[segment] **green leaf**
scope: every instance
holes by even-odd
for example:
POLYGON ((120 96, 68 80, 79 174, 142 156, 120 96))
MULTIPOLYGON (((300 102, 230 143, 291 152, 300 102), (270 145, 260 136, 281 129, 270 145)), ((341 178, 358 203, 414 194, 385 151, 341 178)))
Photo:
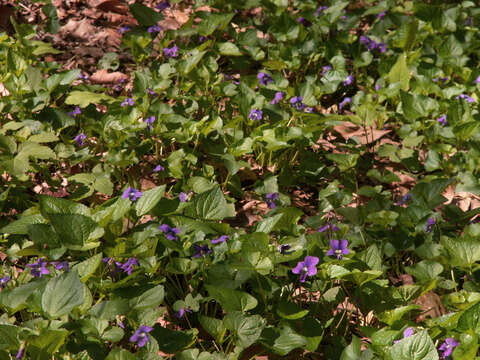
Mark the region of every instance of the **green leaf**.
POLYGON ((89 217, 83 215, 73 214, 50 214, 48 217, 52 226, 53 226, 61 241, 64 246, 70 249, 84 251, 101 245, 98 241, 94 241, 104 235, 104 229, 100 227, 89 217))
POLYGON ((234 13, 218 14, 209 13, 197 26, 196 30, 199 35, 207 36, 212 34, 216 30, 222 31, 231 21, 235 15, 234 13))
POLYGON ((478 335, 473 334, 469 331, 468 333, 464 333, 460 335, 459 341, 460 345, 454 348, 452 355, 452 360, 473 360, 477 359, 476 355, 479 347, 478 340, 478 335))
POLYGON ((0 304, 8 309, 10 314, 12 314, 26 307, 27 307, 29 299, 36 290, 46 286, 46 278, 41 281, 36 281, 30 282, 26 284, 21 285, 13 289, 5 289, 0 292, 0 304))
POLYGON ((155 325, 154 330, 148 334, 152 336, 157 340, 159 348, 164 352, 171 354, 176 353, 190 346, 195 342, 197 335, 198 331, 197 329, 193 329, 186 331, 176 331, 165 328, 159 325, 155 325))
POLYGON ((409 87, 410 75, 407 64, 406 56, 405 52, 399 55, 399 56, 396 62, 390 71, 387 76, 390 83, 392 84, 396 83, 400 83, 401 89, 407 91, 409 87))
POLYGON ((55 152, 48 147, 34 142, 27 141, 23 143, 23 144, 19 146, 19 150, 16 158, 20 159, 24 159, 26 160, 30 157, 34 157, 34 158, 46 160, 51 159, 55 159, 55 152))
POLYGON ((439 263, 434 261, 428 260, 424 260, 419 262, 414 266, 405 268, 406 272, 414 276, 418 282, 427 283, 437 278, 443 271, 443 266, 439 263))
POLYGON ((56 214, 76 214, 81 215, 90 216, 91 212, 90 208, 80 203, 75 202, 70 200, 59 198, 51 196, 42 195, 39 197, 40 211, 44 217, 48 218, 49 215, 56 214))
POLYGON ((356 164, 359 158, 359 154, 326 154, 326 158, 334 162, 338 165, 340 171, 345 171, 356 166, 356 164))
POLYGON ((221 220, 227 217, 231 217, 235 216, 235 210, 233 204, 228 204, 219 186, 216 186, 210 190, 194 196, 189 205, 185 210, 185 215, 195 218, 198 218, 206 220, 221 220))
POLYGON ((390 360, 438 360, 439 358, 438 353, 431 339, 426 331, 421 331, 404 339, 391 347, 389 354, 390 360))
POLYGON ((240 291, 211 285, 205 285, 206 288, 210 296, 216 301, 221 304, 225 311, 229 312, 232 311, 240 311, 245 312, 253 309, 257 306, 258 302, 255 297, 245 292, 240 291))
POLYGON ((360 358, 361 354, 361 347, 362 343, 360 339, 356 336, 352 336, 352 341, 342 352, 341 357, 340 355, 340 360, 357 360, 360 358))
POLYGON ((389 325, 391 325, 402 318, 405 314, 413 310, 417 310, 421 308, 420 307, 419 305, 410 304, 412 305, 401 306, 396 308, 392 310, 389 310, 379 314, 378 317, 379 320, 388 324, 389 325))
POLYGON ((124 349, 118 348, 113 348, 105 359, 106 360, 136 360, 137 358, 136 356, 124 349))
POLYGON ((158 23, 163 18, 160 13, 157 12, 151 8, 144 5, 137 3, 132 4, 128 7, 135 18, 141 26, 152 26, 158 23))
POLYGON ((274 328, 272 327, 265 328, 261 335, 261 342, 268 348, 269 348, 277 354, 283 356, 287 355, 291 351, 296 348, 301 348, 307 345, 307 339, 293 331, 289 325, 284 324, 274 328))
POLYGON ((480 334, 480 303, 477 303, 464 311, 458 320, 457 326, 459 331, 465 332, 469 330, 478 335, 480 334))
POLYGON ((77 273, 73 271, 71 271, 50 279, 43 293, 41 301, 42 309, 48 316, 50 318, 55 319, 68 314, 76 307, 82 304, 84 300, 84 294, 83 285, 77 273))
POLYGON ((308 314, 309 310, 304 309, 298 305, 294 303, 285 301, 281 300, 283 301, 280 301, 276 310, 277 314, 281 317, 285 319, 292 320, 296 320, 300 319, 304 317, 308 314))
POLYGON ((82 108, 84 108, 91 104, 99 104, 103 102, 113 102, 115 99, 105 94, 91 92, 89 91, 81 91, 75 90, 71 91, 65 100, 65 104, 70 105, 77 105, 82 108))
POLYGON ((98 318, 107 320, 111 321, 115 319, 117 315, 123 315, 127 314, 130 310, 129 300, 121 298, 123 299, 117 299, 105 301, 99 303, 92 307, 87 313, 98 318))
POLYGON ((28 141, 38 143, 44 143, 55 142, 59 140, 59 138, 53 133, 49 133, 45 132, 45 133, 38 134, 30 136, 28 139, 28 141))
POLYGON ((29 231, 29 226, 35 224, 42 224, 46 222, 43 216, 39 214, 24 216, 16 220, 5 226, 0 231, 5 234, 12 234, 27 235, 29 231))
POLYGON ((132 310, 140 311, 148 309, 154 308, 160 305, 163 301, 165 293, 163 285, 158 285, 146 291, 142 294, 130 300, 129 305, 132 310))
POLYGON ((76 271, 80 277, 83 283, 84 282, 94 273, 101 263, 102 257, 102 253, 99 253, 73 266, 72 270, 76 271))
POLYGON ((186 55, 185 59, 180 62, 178 66, 178 70, 182 75, 186 75, 190 73, 193 69, 197 67, 198 64, 206 53, 208 52, 206 51, 200 51, 197 49, 195 49, 186 54, 186 55))
POLYGON ((57 330, 53 329, 42 329, 39 336, 34 337, 28 341, 27 346, 27 352, 31 357, 31 359, 35 359, 44 360, 51 359, 53 354, 57 352, 64 343, 69 333, 69 331, 62 329, 57 330))
POLYGON ((142 216, 146 214, 158 204, 164 193, 166 185, 161 185, 143 192, 142 196, 137 201, 135 205, 137 216, 142 216))
POLYGON ((221 55, 230 56, 241 56, 243 55, 239 48, 233 43, 229 42, 220 42, 222 43, 217 43, 218 48, 221 55))
POLYGON ((18 339, 20 328, 16 326, 5 324, 0 324, 0 350, 14 350, 18 349, 20 345, 19 338, 18 339))
POLYGON ((435 100, 432 99, 423 95, 413 95, 403 91, 400 92, 402 103, 402 109, 405 116, 409 120, 415 120, 419 118, 428 116, 431 111, 437 109, 438 105, 435 100))
POLYGON ((246 316, 240 312, 231 312, 226 315, 224 319, 224 324, 227 329, 234 332, 237 338, 237 344, 242 348, 246 348, 255 343, 259 339, 263 329, 265 325, 265 320, 261 316, 257 315, 250 316, 246 316))
POLYGON ((45 15, 47 18, 46 24, 46 28, 47 32, 53 33, 57 33, 60 28, 60 25, 56 7, 51 4, 47 4, 42 7, 42 11, 45 15))
POLYGON ((465 235, 464 237, 453 239, 442 236, 441 243, 446 249, 450 259, 449 264, 451 266, 467 267, 471 267, 475 263, 480 260, 480 240, 465 235))
POLYGON ((224 325, 222 320, 214 318, 201 315, 200 314, 199 319, 200 323, 205 330, 220 343, 224 342, 223 341, 223 338, 226 332, 226 329, 224 325))

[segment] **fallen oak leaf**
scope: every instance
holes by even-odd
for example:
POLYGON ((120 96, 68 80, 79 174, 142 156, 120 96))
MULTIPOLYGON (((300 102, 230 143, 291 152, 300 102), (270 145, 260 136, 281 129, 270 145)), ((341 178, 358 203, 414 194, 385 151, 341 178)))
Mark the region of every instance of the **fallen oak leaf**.
POLYGON ((115 72, 109 73, 106 69, 102 69, 97 71, 90 77, 90 80, 94 83, 102 84, 111 83, 117 83, 128 79, 127 75, 120 72, 115 72))

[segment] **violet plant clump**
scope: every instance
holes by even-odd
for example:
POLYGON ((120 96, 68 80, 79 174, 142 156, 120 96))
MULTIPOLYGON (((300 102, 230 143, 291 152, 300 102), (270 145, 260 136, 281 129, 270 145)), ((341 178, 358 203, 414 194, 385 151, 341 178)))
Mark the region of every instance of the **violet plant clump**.
MULTIPOLYGON (((0 302, 3 333, 0 358, 179 358, 332 358, 397 359, 417 353, 443 359, 479 358, 472 316, 480 312, 478 264, 480 260, 479 229, 479 116, 476 104, 480 94, 479 56, 478 9, 469 2, 331 1, 159 1, 102 2, 98 10, 116 9, 129 15, 106 13, 108 22, 91 19, 91 10, 81 6, 66 12, 60 1, 30 8, 29 21, 9 24, 0 40, 0 52, 6 56, 0 68, 0 166, 1 170, 0 211, 0 302), (436 297, 435 314, 422 300, 436 297)), ((24 2, 12 1, 12 12, 25 11, 24 2)))

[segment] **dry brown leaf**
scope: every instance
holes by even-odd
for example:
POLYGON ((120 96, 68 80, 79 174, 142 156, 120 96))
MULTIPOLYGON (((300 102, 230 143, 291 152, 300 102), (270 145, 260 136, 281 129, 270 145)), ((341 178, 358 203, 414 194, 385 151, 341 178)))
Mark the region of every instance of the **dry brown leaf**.
POLYGON ((8 5, 0 5, 0 30, 5 31, 9 30, 10 28, 10 16, 14 16, 14 8, 10 5, 6 4, 8 5))
POLYGON ((440 296, 432 291, 429 291, 418 298, 415 303, 421 306, 421 307, 424 312, 416 318, 416 322, 423 322, 428 315, 432 318, 439 317, 446 314, 446 311, 442 303, 440 296))
POLYGON ((124 14, 128 12, 129 8, 127 4, 123 2, 116 0, 108 0, 103 2, 96 6, 99 9, 106 12, 114 12, 120 14, 124 14))
POLYGON ((103 69, 96 71, 90 78, 91 81, 95 83, 102 84, 113 83, 117 83, 120 81, 127 80, 128 76, 127 75, 120 72, 115 72, 109 73, 106 69, 103 69))
POLYGON ((366 129, 361 126, 348 121, 344 121, 340 125, 336 125, 332 128, 336 131, 346 140, 350 139, 351 137, 355 136, 359 139, 362 144, 369 144, 376 141, 385 135, 391 132, 391 130, 379 130, 371 127, 367 127, 366 129))
POLYGON ((93 36, 99 30, 86 19, 83 19, 78 21, 71 19, 60 29, 61 34, 70 35, 75 38, 83 40, 87 40, 93 36))

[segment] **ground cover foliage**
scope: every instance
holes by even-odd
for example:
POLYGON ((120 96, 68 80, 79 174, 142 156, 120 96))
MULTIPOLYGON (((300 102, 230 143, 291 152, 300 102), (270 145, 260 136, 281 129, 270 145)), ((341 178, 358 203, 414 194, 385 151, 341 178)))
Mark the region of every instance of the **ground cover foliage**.
POLYGON ((60 63, 43 60, 59 50, 36 37, 37 32, 56 32, 60 25, 53 4, 42 7, 48 21, 36 26, 12 20, 12 33, 0 33, 1 126, 0 131, 1 207, 0 357, 38 359, 238 359, 271 358, 432 360, 442 358, 477 359, 480 330, 480 227, 478 223, 480 146, 478 103, 480 72, 478 68, 480 10, 472 1, 381 1, 377 2, 257 0, 215 0, 190 3, 161 1, 150 7, 137 3, 128 6, 138 25, 118 27, 129 62, 111 52, 98 63, 108 74, 122 69, 129 77, 107 88, 92 82, 81 69, 65 70, 60 63), (167 30, 158 25, 170 8, 190 7, 192 16, 177 30, 167 30))

